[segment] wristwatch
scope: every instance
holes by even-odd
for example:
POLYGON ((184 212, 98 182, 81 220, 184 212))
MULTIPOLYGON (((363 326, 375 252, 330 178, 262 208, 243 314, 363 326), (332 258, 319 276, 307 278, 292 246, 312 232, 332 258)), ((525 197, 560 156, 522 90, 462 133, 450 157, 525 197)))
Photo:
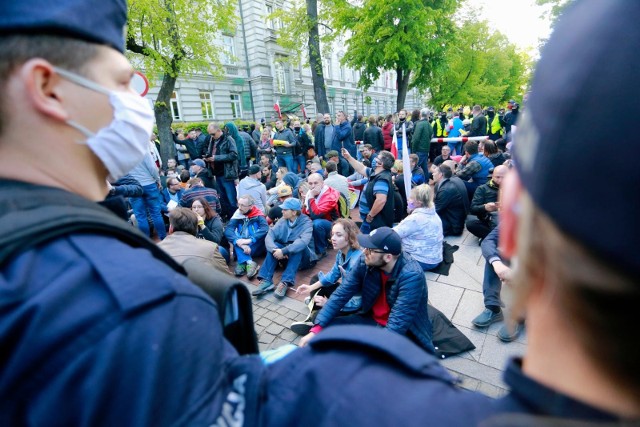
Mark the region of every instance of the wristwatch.
POLYGON ((368 214, 367 213, 366 220, 369 224, 370 223, 373 221, 374 217, 372 215, 368 214))

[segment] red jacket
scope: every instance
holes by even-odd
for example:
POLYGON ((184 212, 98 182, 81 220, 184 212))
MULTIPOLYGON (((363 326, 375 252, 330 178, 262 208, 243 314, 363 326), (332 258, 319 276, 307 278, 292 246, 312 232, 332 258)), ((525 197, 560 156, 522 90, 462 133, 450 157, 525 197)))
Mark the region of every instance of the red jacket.
POLYGON ((325 219, 331 221, 335 220, 339 215, 338 199, 340 195, 339 191, 325 185, 321 194, 317 200, 314 198, 309 199, 307 203, 304 204, 303 209, 303 213, 309 216, 312 220, 317 219, 325 219))
POLYGON ((384 149, 386 150, 390 150, 392 145, 392 142, 393 138, 391 133, 394 126, 395 125, 391 122, 385 122, 382 127, 382 130, 384 142, 384 149))

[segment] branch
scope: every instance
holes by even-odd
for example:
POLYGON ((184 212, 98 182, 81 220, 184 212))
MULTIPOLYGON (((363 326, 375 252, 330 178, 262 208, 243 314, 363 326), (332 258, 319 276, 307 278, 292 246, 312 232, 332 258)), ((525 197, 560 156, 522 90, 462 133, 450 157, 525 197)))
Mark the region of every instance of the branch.
POLYGON ((151 56, 147 53, 146 53, 143 45, 137 43, 132 35, 127 36, 126 46, 127 50, 131 51, 131 52, 145 56, 151 56))
POLYGON ((334 29, 323 23, 319 22, 318 21, 318 25, 321 25, 329 30, 329 31, 334 32, 334 29))

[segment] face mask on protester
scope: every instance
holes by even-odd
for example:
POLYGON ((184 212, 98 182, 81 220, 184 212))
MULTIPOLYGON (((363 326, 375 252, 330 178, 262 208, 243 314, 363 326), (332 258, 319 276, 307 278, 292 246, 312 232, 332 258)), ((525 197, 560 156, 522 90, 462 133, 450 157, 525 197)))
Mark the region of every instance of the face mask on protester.
POLYGON ((407 206, 409 210, 413 211, 416 207, 415 203, 409 201, 407 205, 407 206))
POLYGON ((294 130, 297 132, 299 132, 301 128, 302 127, 294 127, 294 130))
POLYGON ((87 140, 81 143, 86 144, 102 162, 109 173, 110 179, 117 180, 126 174, 141 161, 149 150, 148 143, 153 128, 153 112, 148 103, 145 99, 134 93, 110 90, 86 78, 69 71, 54 66, 55 72, 67 80, 85 88, 108 95, 110 103, 114 111, 113 121, 109 124, 95 133, 84 126, 70 119, 66 123, 86 136, 87 140))

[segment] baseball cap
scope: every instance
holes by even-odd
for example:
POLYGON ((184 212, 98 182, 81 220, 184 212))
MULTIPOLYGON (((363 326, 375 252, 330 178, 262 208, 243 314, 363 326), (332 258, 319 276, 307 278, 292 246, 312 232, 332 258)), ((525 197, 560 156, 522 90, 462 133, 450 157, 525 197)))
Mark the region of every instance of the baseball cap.
POLYGON ((631 84, 640 74, 640 56, 632 54, 640 43, 640 29, 636 24, 640 18, 640 3, 623 0, 585 0, 572 4, 564 14, 552 37, 545 47, 535 72, 532 89, 524 115, 519 118, 517 134, 514 138, 514 157, 522 184, 538 207, 565 233, 595 255, 626 272, 640 278, 640 251, 637 246, 640 229, 637 213, 640 208, 640 170, 634 155, 622 155, 614 167, 607 167, 606 178, 587 179, 595 168, 605 165, 603 153, 623 147, 632 153, 639 145, 634 132, 623 132, 612 138, 611 123, 620 122, 620 111, 635 111, 640 93, 640 86, 631 84), (576 45, 589 39, 589 49, 575 49, 576 45), (620 28, 625 28, 625 37, 620 37, 620 28))
POLYGON ((289 198, 283 202, 281 206, 280 206, 282 210, 290 210, 301 211, 302 206, 300 200, 299 200, 295 198, 289 198))
POLYGON ((59 1, 39 0, 4 1, 2 5, 3 10, 0 16, 0 34, 45 34, 71 37, 94 43, 108 45, 121 52, 124 52, 124 29, 127 19, 127 8, 125 0, 63 0, 59 1))
POLYGON ((204 168, 206 167, 206 163, 201 159, 196 159, 192 161, 192 165, 196 165, 202 168, 204 168))
POLYGON ((338 152, 336 150, 332 150, 326 153, 326 158, 330 158, 339 156, 338 152))
POLYGON ((286 185, 283 185, 279 187, 277 193, 278 197, 284 197, 292 195, 292 189, 290 186, 286 185))
POLYGON ((487 111, 492 112, 496 111, 494 110, 496 109, 492 106, 489 106, 487 109, 487 111))
POLYGON ((261 169, 259 165, 253 165, 249 167, 248 174, 251 175, 257 174, 257 173, 261 171, 261 169))
POLYGON ((359 234, 357 238, 360 245, 365 248, 382 250, 393 255, 399 255, 402 250, 402 242, 400 236, 392 229, 388 227, 381 227, 372 231, 371 231, 369 235, 359 234))

